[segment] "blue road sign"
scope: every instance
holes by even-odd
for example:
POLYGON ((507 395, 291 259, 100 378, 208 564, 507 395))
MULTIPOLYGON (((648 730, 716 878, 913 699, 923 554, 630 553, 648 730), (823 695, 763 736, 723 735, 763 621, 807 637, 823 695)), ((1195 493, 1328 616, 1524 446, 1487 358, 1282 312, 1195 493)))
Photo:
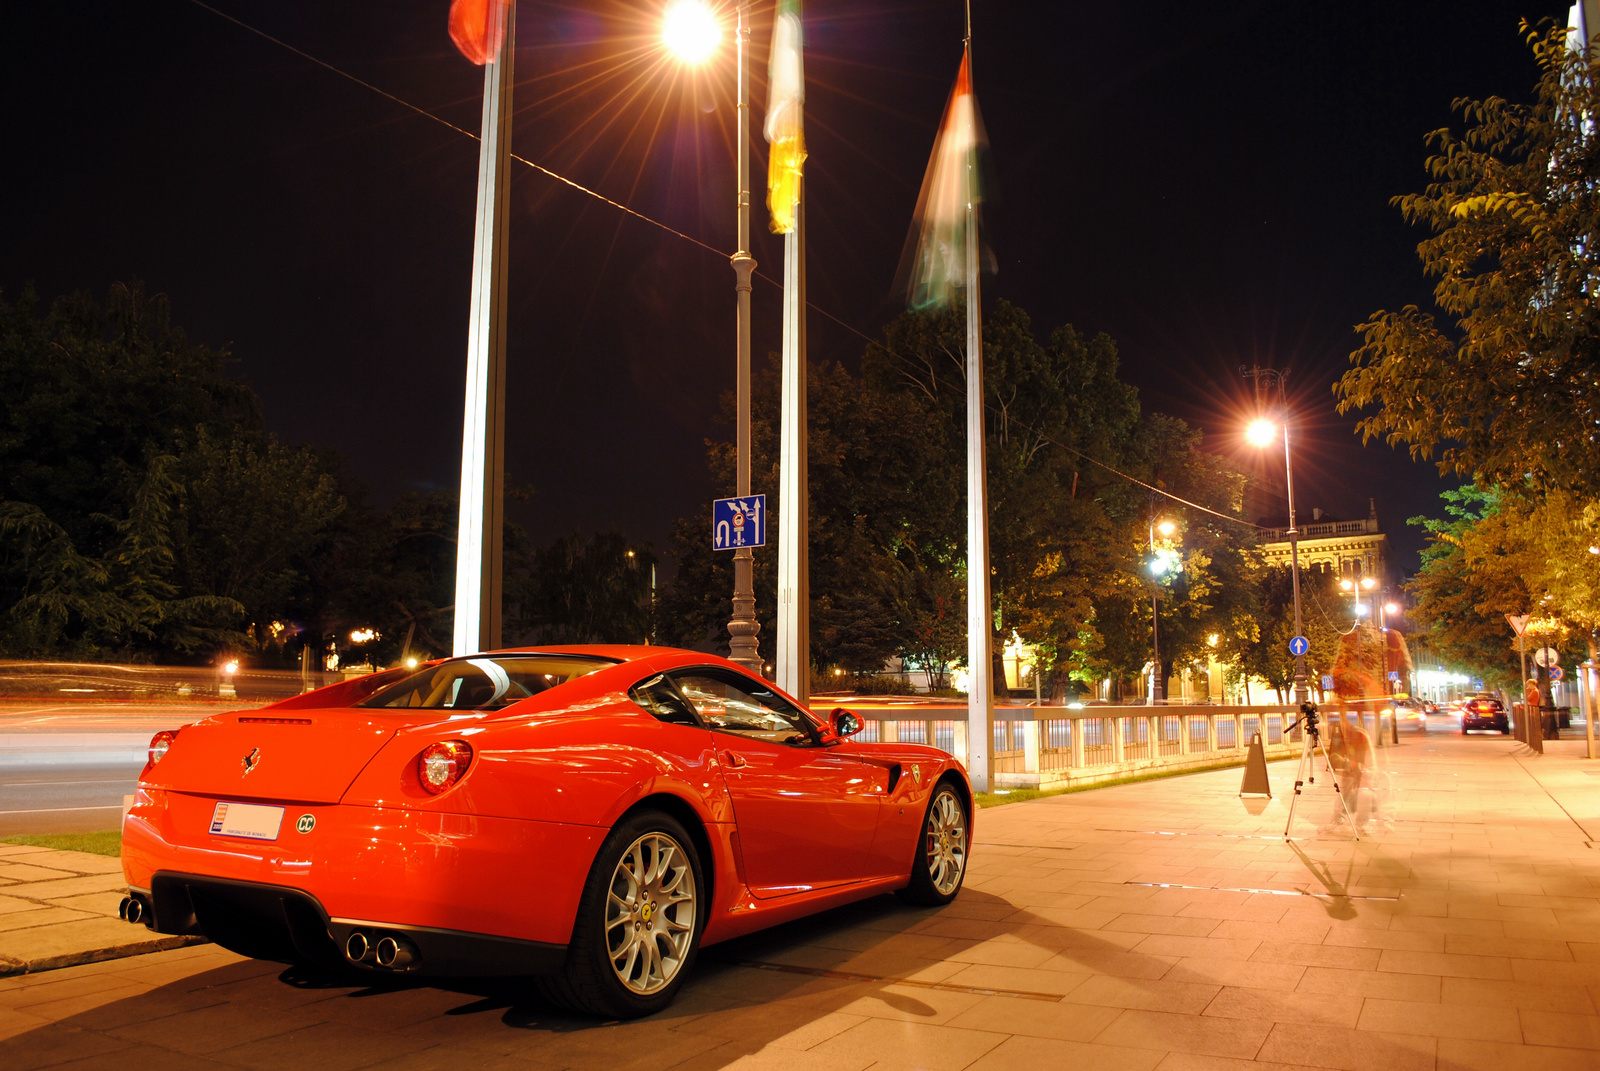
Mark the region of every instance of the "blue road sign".
POLYGON ((722 551, 765 546, 766 496, 762 494, 742 497, 713 500, 713 549, 722 551))
POLYGON ((1548 670, 1551 682, 1560 682, 1564 677, 1564 671, 1562 667, 1558 665, 1552 665, 1548 670))
POLYGON ((1396 670, 1390 670, 1388 673, 1388 680, 1394 682, 1399 681, 1401 676, 1400 672, 1396 670))
POLYGON ((1304 655, 1309 649, 1309 641, 1303 636, 1295 636, 1289 643, 1289 647, 1290 653, 1296 656, 1304 655))
POLYGON ((1334 687, 1334 678, 1330 675, 1323 675, 1321 678, 1323 690, 1332 690, 1334 687))

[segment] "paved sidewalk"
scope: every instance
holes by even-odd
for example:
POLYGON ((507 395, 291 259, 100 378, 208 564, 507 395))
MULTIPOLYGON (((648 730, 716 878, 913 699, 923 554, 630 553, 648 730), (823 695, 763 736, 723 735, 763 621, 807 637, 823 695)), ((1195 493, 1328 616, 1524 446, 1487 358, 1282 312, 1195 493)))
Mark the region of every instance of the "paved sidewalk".
POLYGON ((0 1025, 9 1067, 226 1068, 602 1068, 765 1071, 1010 1071, 1013 1067, 1199 1071, 1280 1071, 1285 1068, 1595 1071, 1600 1062, 1600 780, 1575 744, 1559 743, 1540 759, 1502 737, 1413 736, 1383 754, 1377 817, 1359 844, 1339 830, 1316 832, 1334 813, 1326 777, 1300 801, 1296 842, 1281 840, 1293 764, 1272 763, 1273 801, 1238 799, 1238 769, 1020 803, 979 813, 971 877, 961 897, 946 910, 909 909, 886 897, 708 949, 676 1005, 650 1020, 611 1026, 553 1013, 516 982, 374 988, 235 957, 211 945, 0 980, 0 1025))
POLYGON ((196 943, 197 939, 157 934, 117 918, 117 908, 126 890, 119 860, 100 855, 0 843, 0 975, 22 974, 129 956, 196 943))

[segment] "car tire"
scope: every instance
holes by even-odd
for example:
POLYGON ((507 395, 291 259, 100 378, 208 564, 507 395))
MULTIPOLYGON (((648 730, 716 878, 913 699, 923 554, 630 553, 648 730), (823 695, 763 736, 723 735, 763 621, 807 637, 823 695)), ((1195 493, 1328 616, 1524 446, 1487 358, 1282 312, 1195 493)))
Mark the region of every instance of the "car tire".
POLYGON ((906 902, 922 906, 943 906, 955 899, 963 884, 970 853, 970 814, 965 800, 951 781, 941 781, 931 795, 917 842, 908 885, 896 894, 906 902))
POLYGON ((662 1010, 671 1003, 693 966, 705 921, 709 891, 694 842, 679 822, 663 812, 643 810, 624 817, 599 848, 581 897, 566 960, 558 973, 536 979, 536 987, 547 1000, 568 1010, 615 1019, 632 1019, 662 1010))

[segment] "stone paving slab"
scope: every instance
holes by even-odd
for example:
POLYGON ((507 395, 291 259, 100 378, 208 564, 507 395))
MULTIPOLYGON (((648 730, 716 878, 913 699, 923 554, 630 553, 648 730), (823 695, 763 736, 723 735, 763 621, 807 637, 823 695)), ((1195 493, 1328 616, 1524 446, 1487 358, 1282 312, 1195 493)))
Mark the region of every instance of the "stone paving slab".
POLYGON ((105 856, 31 846, 0 844, 0 976, 27 974, 176 948, 200 942, 199 938, 157 934, 140 925, 129 924, 116 916, 126 889, 119 860, 105 856))
MULTIPOLYGON (((1240 800, 1237 769, 1048 798, 980 812, 968 887, 944 910, 910 909, 887 896, 708 949, 674 1007, 646 1021, 608 1025, 552 1012, 517 982, 361 988, 339 978, 242 959, 208 945, 0 979, 0 1036, 17 1067, 233 1068, 296 1065, 333 1068, 616 1068, 765 1071, 1008 1071, 1019 1066, 1191 1071, 1269 1071, 1282 1068, 1597 1071, 1600 1059, 1600 779, 1564 740, 1540 758, 1505 739, 1410 736, 1385 754, 1374 818, 1359 843, 1336 825, 1325 775, 1299 800, 1294 841, 1281 839, 1293 764, 1273 764, 1274 800, 1240 800)), ((51 901, 77 908, 81 892, 51 901)))

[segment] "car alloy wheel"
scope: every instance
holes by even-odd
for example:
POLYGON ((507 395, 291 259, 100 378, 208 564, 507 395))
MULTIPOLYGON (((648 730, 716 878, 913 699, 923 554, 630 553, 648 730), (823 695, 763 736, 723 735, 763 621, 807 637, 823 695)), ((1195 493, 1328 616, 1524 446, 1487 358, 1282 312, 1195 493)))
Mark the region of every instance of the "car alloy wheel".
POLYGON ((897 893, 906 902, 926 906, 942 906, 952 901, 959 892, 964 879, 970 846, 969 839, 970 826, 966 806, 956 787, 948 781, 941 781, 933 792, 916 845, 909 883, 897 893))
POLYGON ((632 993, 648 997, 670 984, 689 958, 695 933, 698 905, 694 871, 682 846, 672 836, 656 830, 638 838, 622 854, 614 870, 608 891, 605 924, 607 955, 618 980, 632 993))
POLYGON ((627 1020, 657 1012, 669 1006, 693 966, 706 907, 700 891, 708 887, 696 842, 677 818, 643 807, 624 816, 600 845, 580 899, 567 958, 559 972, 534 979, 537 989, 553 1003, 576 1012, 627 1020))
POLYGON ((930 881, 935 890, 942 895, 951 895, 958 889, 964 875, 967 853, 966 818, 961 805, 954 792, 946 788, 937 794, 930 808, 924 832, 930 881))

